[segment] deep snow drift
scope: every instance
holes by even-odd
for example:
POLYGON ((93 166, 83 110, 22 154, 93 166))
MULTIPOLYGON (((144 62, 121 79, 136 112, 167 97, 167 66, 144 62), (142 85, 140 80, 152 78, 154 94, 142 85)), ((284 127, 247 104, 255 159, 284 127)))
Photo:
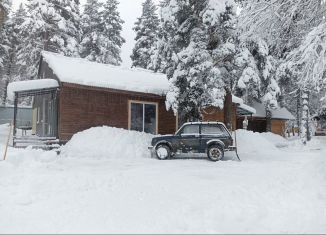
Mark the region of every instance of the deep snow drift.
MULTIPOLYGON (((302 147, 295 141, 289 142, 277 136, 253 133, 241 130, 237 134, 241 162, 235 161, 233 153, 228 153, 223 161, 214 163, 206 159, 179 159, 164 161, 149 158, 147 147, 151 139, 150 135, 107 127, 95 128, 79 133, 63 148, 60 157, 54 152, 26 149, 9 149, 7 161, 0 161, 0 233, 264 233, 326 233, 326 201, 326 138, 315 139, 309 146, 302 147), (277 148, 277 143, 285 141, 287 147, 277 148)), ((3 141, 7 127, 0 125, 0 141, 3 141)), ((0 144, 0 155, 5 150, 0 144)))
POLYGON ((135 131, 130 131, 122 129, 104 126, 105 127, 98 127, 92 128, 76 134, 72 138, 66 145, 62 148, 61 155, 65 157, 76 157, 81 158, 88 157, 97 159, 98 158, 114 158, 118 159, 129 158, 135 158, 146 157, 150 156, 148 149, 148 146, 150 146, 151 140, 154 136, 152 135, 135 131))

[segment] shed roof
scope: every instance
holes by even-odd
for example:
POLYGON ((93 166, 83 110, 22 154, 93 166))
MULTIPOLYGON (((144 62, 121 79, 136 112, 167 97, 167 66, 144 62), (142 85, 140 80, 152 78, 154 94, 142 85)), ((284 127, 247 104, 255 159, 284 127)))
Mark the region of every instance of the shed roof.
POLYGON ((232 102, 238 104, 237 109, 237 114, 241 116, 244 115, 251 115, 256 113, 256 112, 255 108, 251 107, 250 106, 245 104, 242 98, 240 98, 234 95, 232 95, 232 102))
POLYGON ((41 79, 39 80, 32 80, 20 81, 9 83, 7 90, 8 90, 8 99, 10 100, 14 100, 15 91, 16 92, 34 91, 37 90, 50 89, 59 87, 58 81, 53 79, 41 79))
MULTIPOLYGON (((282 108, 278 107, 277 109, 273 109, 271 110, 272 114, 272 118, 275 119, 294 120, 295 118, 287 108, 283 107, 282 108)), ((265 109, 264 104, 256 101, 253 101, 252 108, 253 106, 256 110, 256 113, 252 115, 254 116, 252 117, 257 117, 266 118, 266 113, 265 109)))
POLYGON ((169 88, 169 83, 166 75, 159 73, 155 73, 151 71, 137 68, 130 69, 119 66, 116 66, 91 62, 85 59, 68 57, 54 53, 42 51, 43 59, 49 66, 61 82, 97 87, 114 89, 137 92, 147 93, 159 95, 165 95, 169 88))

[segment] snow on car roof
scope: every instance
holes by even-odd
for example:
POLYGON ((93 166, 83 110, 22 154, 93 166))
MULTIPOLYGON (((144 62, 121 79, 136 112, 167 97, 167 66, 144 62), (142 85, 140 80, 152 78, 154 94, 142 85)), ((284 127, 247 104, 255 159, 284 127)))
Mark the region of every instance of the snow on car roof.
POLYGON ((34 80, 20 81, 9 83, 8 88, 8 99, 10 100, 14 100, 14 96, 15 92, 30 91, 32 90, 47 89, 55 88, 59 87, 58 81, 53 79, 40 79, 38 80, 34 80))
POLYGON ((97 87, 114 89, 138 92, 155 94, 158 95, 165 95, 169 88, 169 83, 166 75, 159 73, 155 73, 151 71, 138 68, 133 68, 133 69, 110 65, 91 62, 86 59, 68 57, 54 53, 42 51, 43 59, 50 67, 61 82, 97 87))

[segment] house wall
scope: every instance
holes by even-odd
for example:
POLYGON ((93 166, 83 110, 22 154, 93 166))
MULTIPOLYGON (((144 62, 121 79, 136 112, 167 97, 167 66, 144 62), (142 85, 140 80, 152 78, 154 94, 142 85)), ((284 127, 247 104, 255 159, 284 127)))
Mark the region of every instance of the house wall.
POLYGON ((285 124, 286 120, 274 119, 272 119, 272 133, 277 134, 283 136, 284 136, 285 128, 285 124))
MULTIPOLYGON (((213 107, 209 107, 207 108, 206 108, 202 111, 203 121, 215 121, 224 122, 224 110, 219 108, 213 107)), ((234 103, 232 106, 232 129, 234 130, 236 129, 237 121, 236 110, 236 106, 234 103)))
POLYGON ((121 91, 110 89, 97 88, 66 83, 62 83, 62 86, 60 90, 59 117, 59 136, 60 140, 65 141, 69 140, 74 133, 93 127, 105 125, 121 128, 128 129, 128 112, 129 110, 128 101, 133 100, 158 103, 158 134, 173 134, 176 130, 176 118, 172 111, 166 111, 165 104, 165 97, 155 95, 133 92, 121 91))
MULTIPOLYGON (((256 132, 266 132, 266 128, 267 122, 265 118, 248 117, 248 130, 250 130, 256 132)), ((272 128, 271 132, 279 135, 284 136, 286 120, 276 119, 272 119, 272 124, 271 122, 272 128)), ((243 125, 242 123, 244 119, 244 117, 238 117, 237 122, 237 128, 239 129, 243 129, 243 125)))

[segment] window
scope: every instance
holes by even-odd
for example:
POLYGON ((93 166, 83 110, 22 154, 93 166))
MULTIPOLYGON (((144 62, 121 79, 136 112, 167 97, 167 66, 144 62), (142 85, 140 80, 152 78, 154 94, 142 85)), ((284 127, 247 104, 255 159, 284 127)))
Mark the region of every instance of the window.
POLYGON ((148 133, 155 134, 157 133, 157 104, 153 103, 131 102, 130 103, 130 125, 129 129, 148 133))
POLYGON ((199 125, 186 125, 183 129, 181 133, 182 134, 199 134, 199 125))
POLYGON ((224 129, 223 131, 220 126, 214 125, 202 125, 201 132, 201 133, 205 135, 205 134, 208 135, 222 135, 224 133, 224 129))

